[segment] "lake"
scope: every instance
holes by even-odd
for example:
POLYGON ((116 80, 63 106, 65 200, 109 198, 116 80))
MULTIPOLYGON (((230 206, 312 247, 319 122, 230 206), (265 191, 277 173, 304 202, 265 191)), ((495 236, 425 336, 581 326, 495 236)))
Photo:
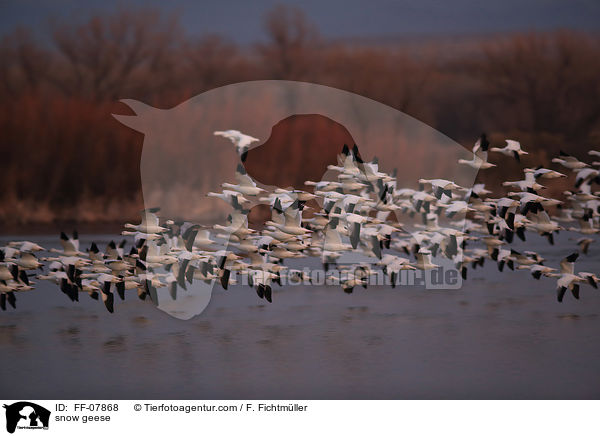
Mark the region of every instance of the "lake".
MULTIPOLYGON (((109 314, 101 303, 81 294, 79 303, 72 303, 54 284, 38 281, 35 291, 18 294, 17 310, 0 311, 0 340, 2 368, 0 383, 3 398, 69 399, 421 399, 600 399, 600 347, 596 338, 600 325, 600 292, 584 284, 579 302, 568 293, 563 304, 556 303, 554 279, 534 280, 527 271, 499 271, 491 261, 483 269, 469 270, 469 277, 460 290, 431 291, 415 286, 355 288, 354 294, 345 294, 339 286, 294 286, 283 289, 275 286, 272 305, 258 298, 254 289, 234 285, 226 292, 216 285, 209 305, 202 314, 188 321, 176 320, 130 292, 125 302, 115 299, 115 314, 109 314)), ((514 243, 515 248, 539 250, 549 266, 557 266, 560 259, 576 249, 572 235, 561 233, 553 247, 530 233, 528 243, 514 243)), ((576 271, 598 272, 597 255, 600 245, 592 244, 589 254, 576 263, 576 271)), ((45 246, 57 246, 58 236, 30 237, 45 246)), ((102 250, 109 237, 94 235, 102 250)), ((82 235, 81 248, 87 248, 92 238, 82 235)))

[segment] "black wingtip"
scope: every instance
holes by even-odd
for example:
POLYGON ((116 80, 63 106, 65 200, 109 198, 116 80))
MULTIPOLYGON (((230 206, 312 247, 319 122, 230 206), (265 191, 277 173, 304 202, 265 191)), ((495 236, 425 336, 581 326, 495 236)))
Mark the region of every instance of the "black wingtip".
POLYGON ((560 287, 558 288, 557 289, 557 300, 558 302, 562 302, 567 289, 566 287, 560 287))
POLYGON ((18 281, 19 271, 18 265, 14 264, 12 264, 10 270, 10 272, 12 276, 15 281, 18 281))
POLYGON ((125 282, 123 281, 119 281, 121 282, 117 282, 115 287, 116 287, 117 292, 121 300, 125 300, 125 282))
POLYGON ((259 284, 257 287, 256 291, 259 298, 263 299, 264 297, 264 286, 263 284, 259 284))
POLYGON ((579 284, 574 284, 572 289, 571 290, 573 297, 578 300, 580 299, 580 288, 579 284))
POLYGON ((354 144, 352 151, 354 158, 358 163, 364 163, 360 155, 359 150, 356 144, 354 144))
POLYGON ((489 146, 490 144, 487 138, 487 137, 486 133, 482 133, 480 136, 480 147, 482 151, 488 151, 489 146))
POLYGON ((107 295, 106 293, 106 298, 105 302, 104 302, 108 312, 110 313, 114 313, 114 296, 112 293, 108 293, 107 295))
POLYGON ((197 236, 198 231, 199 227, 195 225, 186 230, 186 231, 183 236, 183 237, 185 244, 184 244, 187 251, 193 251, 193 245, 197 236))
POLYGON ((139 254, 139 259, 143 261, 146 261, 147 254, 148 250, 148 246, 146 245, 144 245, 140 251, 139 254))
POLYGON ((8 292, 7 295, 7 300, 10 306, 14 309, 16 309, 16 297, 14 292, 8 292))
POLYGON ((221 278, 220 283, 221 281, 221 285, 225 291, 226 289, 227 291, 228 287, 230 274, 230 270, 226 269, 224 269, 221 278))
POLYGON ((221 256, 217 263, 218 263, 218 268, 220 269, 224 269, 225 264, 227 259, 227 255, 223 256, 221 256))
POLYGON ((28 276, 25 270, 21 270, 19 273, 19 280, 27 286, 30 284, 28 276))
POLYGON ((565 258, 568 262, 575 262, 577 259, 579 255, 579 253, 578 252, 574 252, 565 258))

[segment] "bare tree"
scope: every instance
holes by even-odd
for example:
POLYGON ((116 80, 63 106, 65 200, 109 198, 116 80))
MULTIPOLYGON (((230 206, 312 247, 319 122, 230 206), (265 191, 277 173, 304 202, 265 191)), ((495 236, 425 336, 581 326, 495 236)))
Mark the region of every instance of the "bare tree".
POLYGON ((4 96, 15 96, 25 92, 31 92, 41 86, 47 77, 47 66, 51 61, 50 56, 47 51, 41 48, 32 37, 30 32, 24 29, 20 28, 13 33, 2 39, 0 43, 0 57, 2 61, 0 64, 0 93, 4 96))
POLYGON ((310 23, 301 9, 282 5, 278 5, 266 14, 265 27, 270 42, 258 45, 258 51, 261 56, 261 61, 272 79, 303 79, 312 66, 311 59, 314 50, 318 45, 320 41, 319 33, 314 25, 310 23))
POLYGON ((588 135, 593 127, 600 121, 600 88, 597 77, 600 66, 600 47, 597 40, 584 35, 565 32, 561 32, 551 35, 541 35, 531 34, 512 37, 508 41, 488 43, 483 45, 484 57, 476 66, 476 71, 483 85, 483 90, 491 101, 497 102, 496 107, 487 107, 494 109, 497 114, 489 114, 496 119, 499 127, 515 127, 523 131, 563 135, 573 140, 580 140, 588 135))
POLYGON ((247 58, 233 42, 219 35, 206 35, 199 39, 190 41, 185 43, 182 50, 182 58, 184 62, 183 81, 183 85, 186 89, 188 97, 210 89, 232 83, 256 78, 256 67, 254 62, 247 58))
POLYGON ((163 87, 173 83, 171 74, 176 70, 173 52, 178 46, 180 34, 177 20, 172 18, 165 20, 155 11, 136 11, 134 12, 122 12, 114 16, 95 16, 83 25, 75 27, 63 25, 55 25, 53 31, 54 42, 61 57, 55 80, 64 93, 88 97, 97 100, 115 99, 127 95, 137 95, 145 89, 152 88, 156 93, 163 87))

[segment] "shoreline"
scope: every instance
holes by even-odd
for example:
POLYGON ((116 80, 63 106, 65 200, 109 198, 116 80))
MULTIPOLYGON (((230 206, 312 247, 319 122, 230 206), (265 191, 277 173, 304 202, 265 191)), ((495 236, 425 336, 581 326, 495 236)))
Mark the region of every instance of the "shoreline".
POLYGON ((76 229, 80 235, 89 234, 120 234, 124 227, 126 221, 120 222, 80 223, 72 221, 60 221, 62 222, 44 223, 31 223, 19 225, 17 224, 2 224, 0 227, 0 237, 32 235, 51 235, 56 233, 57 237, 63 231, 68 234, 72 233, 76 229))

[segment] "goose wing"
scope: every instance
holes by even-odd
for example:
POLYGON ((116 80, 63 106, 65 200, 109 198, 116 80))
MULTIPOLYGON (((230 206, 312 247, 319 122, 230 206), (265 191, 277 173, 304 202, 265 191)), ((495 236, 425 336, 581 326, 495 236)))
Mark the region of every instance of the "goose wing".
POLYGON ((341 245, 342 241, 341 236, 338 231, 334 229, 328 228, 325 234, 325 242, 328 244, 332 244, 341 245))
POLYGON ((578 257, 578 253, 576 252, 575 252, 561 260, 560 265, 560 270, 561 274, 568 274, 573 275, 574 273, 574 266, 575 262, 578 257))
POLYGON ((513 151, 519 151, 521 150, 521 146, 519 142, 514 140, 511 140, 507 139, 506 142, 507 144, 505 148, 508 150, 513 151))
POLYGON ((247 186, 254 187, 257 185, 256 184, 253 180, 247 173, 243 165, 240 163, 237 168, 236 170, 236 174, 235 175, 236 179, 241 186, 247 186))

